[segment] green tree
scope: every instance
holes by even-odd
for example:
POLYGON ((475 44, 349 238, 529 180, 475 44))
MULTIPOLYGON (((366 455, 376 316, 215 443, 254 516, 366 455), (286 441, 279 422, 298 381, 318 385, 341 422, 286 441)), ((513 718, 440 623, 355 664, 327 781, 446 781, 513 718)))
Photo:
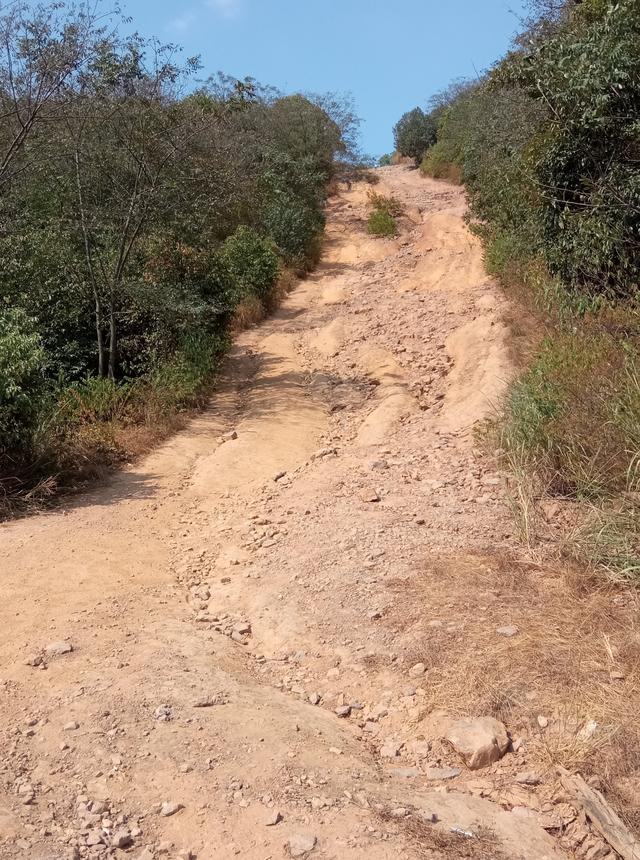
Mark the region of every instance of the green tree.
POLYGON ((45 386, 43 370, 45 359, 40 338, 32 321, 21 310, 13 309, 0 313, 0 454, 5 455, 19 447, 28 445, 30 437, 38 418, 45 386))
POLYGON ((416 107, 402 116, 394 128, 394 137, 396 149, 401 155, 414 158, 416 162, 420 162, 428 148, 436 142, 437 136, 437 128, 435 120, 420 108, 416 107))

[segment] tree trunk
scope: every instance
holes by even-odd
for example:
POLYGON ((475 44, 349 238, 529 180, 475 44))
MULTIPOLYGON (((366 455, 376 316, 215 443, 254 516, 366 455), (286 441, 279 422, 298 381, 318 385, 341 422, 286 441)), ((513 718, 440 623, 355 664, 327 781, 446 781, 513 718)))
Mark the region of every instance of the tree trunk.
POLYGON ((105 376, 105 352, 104 337, 102 329, 102 312, 101 305, 98 293, 94 291, 95 307, 95 318, 98 353, 98 374, 101 378, 105 376))
POLYGON ((110 311, 109 324, 109 333, 110 337, 109 344, 109 354, 108 377, 113 380, 115 379, 117 360, 117 336, 115 314, 112 300, 110 311))

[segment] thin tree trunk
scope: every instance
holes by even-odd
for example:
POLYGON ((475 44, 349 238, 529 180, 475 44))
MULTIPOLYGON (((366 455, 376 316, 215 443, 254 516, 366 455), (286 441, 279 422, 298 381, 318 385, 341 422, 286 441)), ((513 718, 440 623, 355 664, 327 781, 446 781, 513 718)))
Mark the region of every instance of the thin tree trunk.
POLYGON ((112 293, 112 298, 109 319, 109 356, 108 377, 114 381, 115 378, 117 359, 117 334, 114 304, 114 297, 112 293))
POLYGON ((96 330, 98 353, 98 374, 101 378, 105 376, 105 354, 104 337, 102 327, 102 309, 98 293, 94 290, 96 330))

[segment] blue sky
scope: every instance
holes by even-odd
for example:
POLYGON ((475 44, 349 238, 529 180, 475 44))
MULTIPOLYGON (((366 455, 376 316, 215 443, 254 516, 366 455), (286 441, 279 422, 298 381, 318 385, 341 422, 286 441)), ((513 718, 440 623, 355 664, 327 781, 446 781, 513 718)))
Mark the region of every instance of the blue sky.
POLYGON ((184 45, 185 56, 200 54, 206 75, 221 70, 236 77, 250 76, 287 91, 335 91, 352 93, 363 121, 362 136, 365 151, 376 156, 392 149, 392 125, 406 109, 425 104, 430 95, 443 88, 454 77, 472 77, 504 53, 519 25, 524 0, 314 0, 188 0, 179 4, 172 0, 125 0, 124 9, 140 32, 184 45))

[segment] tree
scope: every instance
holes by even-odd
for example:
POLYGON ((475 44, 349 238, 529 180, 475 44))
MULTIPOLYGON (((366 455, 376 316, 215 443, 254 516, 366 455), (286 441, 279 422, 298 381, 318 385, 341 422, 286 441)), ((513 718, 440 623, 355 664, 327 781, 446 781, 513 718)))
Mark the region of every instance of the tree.
POLYGON ((417 163, 421 161, 427 149, 435 143, 437 138, 437 128, 436 123, 432 117, 424 113, 421 108, 417 107, 402 116, 394 128, 394 136, 396 149, 401 155, 414 158, 417 163))
POLYGON ((73 114, 66 123, 67 134, 66 147, 59 161, 73 176, 74 194, 69 200, 82 244, 86 276, 94 301, 99 375, 115 378, 117 373, 119 321, 126 312, 127 286, 141 276, 140 260, 136 256, 136 250, 152 230, 172 215, 174 192, 189 165, 188 152, 194 130, 185 124, 185 112, 170 108, 174 88, 183 76, 194 70, 195 62, 181 69, 172 60, 173 48, 133 37, 123 45, 113 42, 104 46, 92 72, 76 95, 73 114), (149 64, 146 59, 147 50, 153 57, 149 64))
MULTIPOLYGON (((106 37, 110 16, 98 17, 94 7, 65 7, 58 4, 32 7, 17 1, 0 18, 0 156, 0 190, 25 167, 23 156, 26 143, 43 124, 49 125, 60 118, 68 107, 67 92, 75 87, 91 65, 102 40, 106 37)), ((33 164, 37 150, 33 149, 26 164, 33 164)))

